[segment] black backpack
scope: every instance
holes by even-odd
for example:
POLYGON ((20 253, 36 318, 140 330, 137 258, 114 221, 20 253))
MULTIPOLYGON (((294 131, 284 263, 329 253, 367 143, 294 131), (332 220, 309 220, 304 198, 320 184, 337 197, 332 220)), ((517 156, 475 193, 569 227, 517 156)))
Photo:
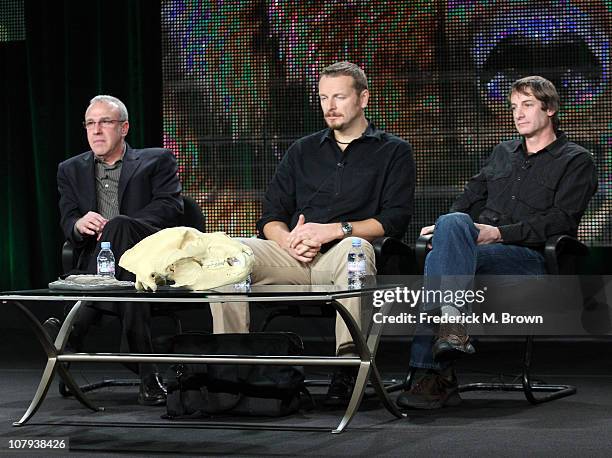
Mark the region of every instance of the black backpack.
MULTIPOLYGON (((310 397, 304 385, 304 374, 300 367, 288 366, 217 364, 200 364, 182 363, 170 366, 166 376, 168 393, 167 400, 167 413, 163 418, 176 419, 206 417, 224 412, 241 415, 278 416, 287 415, 298 410, 303 402, 310 397)), ((303 343, 297 334, 286 332, 268 333, 226 334, 189 333, 177 335, 172 339, 173 353, 183 354, 286 356, 300 356, 303 352, 303 343)))

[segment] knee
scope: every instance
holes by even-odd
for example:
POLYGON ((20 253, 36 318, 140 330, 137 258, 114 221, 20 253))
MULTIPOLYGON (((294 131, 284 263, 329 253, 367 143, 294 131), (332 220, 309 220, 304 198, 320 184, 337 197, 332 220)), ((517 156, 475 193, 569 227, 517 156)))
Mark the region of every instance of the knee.
POLYGON ((468 214, 457 212, 446 214, 440 216, 437 220, 435 224, 435 233, 451 231, 473 227, 474 224, 471 218, 468 214))
POLYGON ((361 246, 366 256, 374 256, 374 251, 373 247, 370 242, 364 239, 357 237, 348 237, 341 240, 338 244, 338 248, 347 254, 351 250, 352 244, 354 240, 361 240, 361 246))
POLYGON ((352 247, 353 240, 361 240, 361 246, 367 260, 371 261, 371 265, 375 265, 375 254, 374 249, 371 243, 364 239, 357 237, 349 237, 342 240, 338 243, 338 248, 341 250, 342 256, 346 257, 350 251, 352 247))
POLYGON ((116 233, 124 228, 129 227, 133 220, 131 217, 123 215, 118 215, 107 222, 103 230, 103 236, 109 236, 116 233))
POLYGON ((271 244, 277 244, 268 240, 256 238, 233 238, 233 240, 237 241, 246 246, 250 248, 257 257, 256 254, 261 252, 266 249, 267 246, 271 244))
POLYGON ((374 262, 375 254, 375 253, 374 249, 372 245, 369 241, 362 239, 362 249, 363 249, 366 256, 366 257, 374 262))

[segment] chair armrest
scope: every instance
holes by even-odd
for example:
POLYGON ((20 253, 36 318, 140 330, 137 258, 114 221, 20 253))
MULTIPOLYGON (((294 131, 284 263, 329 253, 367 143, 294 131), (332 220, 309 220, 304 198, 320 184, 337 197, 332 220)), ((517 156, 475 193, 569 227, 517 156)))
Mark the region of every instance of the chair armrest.
POLYGON ((62 273, 66 274, 71 271, 74 267, 74 260, 75 252, 74 248, 70 242, 67 239, 62 246, 61 257, 62 273))
POLYGON ((424 271, 425 259, 427 254, 430 250, 429 244, 430 245, 433 234, 429 234, 425 235, 421 235, 417 240, 415 246, 415 252, 416 260, 419 272, 423 273, 424 271))
POLYGON ((379 275, 406 275, 414 273, 414 254, 412 248, 397 238, 389 237, 380 237, 371 241, 375 254, 375 264, 379 275))
MULTIPOLYGON (((558 275, 566 270, 566 268, 569 264, 576 256, 585 256, 590 252, 586 245, 575 238, 568 235, 557 235, 547 239, 544 250, 547 268, 547 272, 552 275, 558 275)), ((417 265, 421 272, 424 270, 424 266, 426 255, 430 250, 428 246, 434 234, 427 234, 419 237, 415 245, 415 252, 417 265)))
POLYGON ((552 275, 558 275, 567 273, 568 268, 574 268, 575 257, 588 255, 589 249, 586 245, 575 238, 568 235, 557 235, 548 238, 545 244, 544 253, 546 262, 547 272, 552 275))

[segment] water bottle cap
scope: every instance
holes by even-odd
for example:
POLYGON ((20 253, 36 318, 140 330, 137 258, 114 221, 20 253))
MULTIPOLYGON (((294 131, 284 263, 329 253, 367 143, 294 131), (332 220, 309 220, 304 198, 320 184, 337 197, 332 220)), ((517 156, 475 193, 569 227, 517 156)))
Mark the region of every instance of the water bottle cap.
POLYGON ((103 241, 105 242, 101 242, 101 248, 104 249, 110 249, 111 247, 111 243, 107 241, 103 241))
POLYGON ((352 246, 355 247, 360 247, 361 245, 361 239, 359 238, 353 238, 352 242, 352 246))

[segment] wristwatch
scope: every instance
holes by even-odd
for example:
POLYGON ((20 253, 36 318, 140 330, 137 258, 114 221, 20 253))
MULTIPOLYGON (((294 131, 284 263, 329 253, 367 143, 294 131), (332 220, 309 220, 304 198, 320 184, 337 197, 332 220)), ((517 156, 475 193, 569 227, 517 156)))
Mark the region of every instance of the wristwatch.
POLYGON ((353 229, 352 224, 348 222, 341 222, 341 228, 344 234, 344 237, 347 237, 352 235, 353 229))

